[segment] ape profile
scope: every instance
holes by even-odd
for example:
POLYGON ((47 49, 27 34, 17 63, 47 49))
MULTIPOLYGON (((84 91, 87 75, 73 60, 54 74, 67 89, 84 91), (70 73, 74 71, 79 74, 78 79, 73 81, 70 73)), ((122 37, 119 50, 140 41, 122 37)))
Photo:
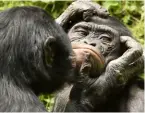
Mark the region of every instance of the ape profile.
MULTIPOLYGON (((56 98, 55 103, 53 110, 59 112, 65 111, 74 112, 136 112, 144 112, 144 88, 142 82, 137 80, 137 76, 138 72, 143 72, 143 64, 142 49, 139 43, 134 40, 130 31, 118 20, 114 17, 110 16, 106 16, 106 11, 102 10, 101 6, 96 5, 91 2, 80 1, 76 1, 71 4, 61 16, 57 19, 58 23, 63 26, 65 30, 68 34, 73 46, 74 43, 79 45, 77 47, 81 51, 90 45, 89 49, 96 52, 99 50, 105 60, 105 67, 103 71, 99 74, 97 73, 93 73, 94 75, 90 72, 94 61, 92 62, 89 57, 87 57, 87 61, 83 63, 79 71, 82 77, 76 83, 71 85, 67 85, 61 92, 59 92, 56 98), (78 14, 75 19, 75 14, 80 11, 81 8, 82 14, 82 18, 78 18, 78 14), (95 13, 95 10, 100 11, 100 13, 95 13), (90 71, 84 72, 85 69, 90 71)), ((92 56, 92 54, 88 55, 88 53, 84 54, 84 56, 92 56)), ((77 56, 81 55, 80 52, 76 52, 77 56)), ((81 14, 79 13, 79 17, 81 17, 81 14)))
POLYGON ((0 112, 21 112, 19 111, 28 112, 34 112, 46 111, 44 106, 37 97, 40 93, 50 93, 61 87, 69 78, 68 74, 72 69, 72 56, 73 58, 72 49, 69 40, 67 36, 60 26, 56 24, 54 20, 46 12, 39 8, 33 7, 16 7, 0 12, 0 112))

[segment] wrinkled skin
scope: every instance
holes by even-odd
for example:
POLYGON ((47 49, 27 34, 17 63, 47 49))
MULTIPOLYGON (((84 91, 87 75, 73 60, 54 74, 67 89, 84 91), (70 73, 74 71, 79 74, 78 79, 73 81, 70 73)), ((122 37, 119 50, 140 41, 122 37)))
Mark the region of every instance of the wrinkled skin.
MULTIPOLYGON (((68 85, 60 92, 58 94, 56 98, 55 103, 53 110, 59 112, 65 111, 76 112, 89 112, 93 111, 98 112, 98 111, 105 112, 113 112, 111 111, 120 112, 133 112, 135 111, 140 112, 144 112, 144 92, 143 83, 137 81, 137 76, 139 72, 143 72, 143 63, 142 48, 140 44, 133 39, 131 34, 128 29, 117 20, 113 17, 109 16, 91 15, 84 10, 84 11, 81 15, 83 19, 81 20, 82 22, 75 21, 72 17, 73 24, 69 25, 70 26, 63 29, 68 29, 68 34, 72 42, 76 42, 81 44, 83 43, 91 45, 95 48, 100 51, 100 53, 104 56, 105 60, 105 68, 103 72, 99 75, 94 75, 95 79, 89 76, 90 73, 85 71, 84 72, 85 68, 91 68, 91 63, 88 59, 82 65, 83 69, 78 70, 81 76, 76 83, 72 85, 68 85), (90 64, 90 65, 86 65, 86 63, 90 64), (85 19, 84 17, 85 14, 85 19)), ((74 6, 73 15, 75 15, 76 9, 78 5, 75 8, 74 4, 80 4, 80 2, 74 2, 63 14, 67 15, 67 11, 70 7, 74 6)), ((68 25, 70 20, 66 20, 61 15, 58 19, 63 18, 62 26, 64 27, 68 25)), ((90 6, 89 12, 92 10, 90 2, 86 2, 82 3, 78 9, 84 9, 83 5, 86 4, 90 6)), ((101 13, 106 15, 106 11, 101 13)), ((97 12, 99 10, 96 8, 97 12)))

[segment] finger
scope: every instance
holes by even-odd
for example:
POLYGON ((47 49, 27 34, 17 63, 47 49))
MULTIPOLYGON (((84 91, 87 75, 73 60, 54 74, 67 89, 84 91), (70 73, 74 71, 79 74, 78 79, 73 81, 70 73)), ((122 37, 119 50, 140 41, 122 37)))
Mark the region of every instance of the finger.
POLYGON ((101 17, 107 17, 109 15, 109 11, 108 13, 107 9, 104 8, 98 4, 93 2, 88 2, 89 5, 93 7, 94 7, 94 13, 93 11, 94 15, 97 15, 101 17))
POLYGON ((143 50, 142 49, 142 48, 138 42, 131 37, 127 36, 121 36, 120 39, 121 43, 125 43, 126 47, 130 48, 128 49, 135 48, 143 50))
POLYGON ((107 17, 109 14, 107 10, 98 4, 90 1, 86 1, 80 0, 82 1, 78 1, 74 2, 76 7, 78 4, 80 8, 81 8, 83 8, 79 10, 82 10, 84 13, 84 11, 91 10, 92 12, 90 13, 94 13, 92 14, 103 17, 107 17), (80 6, 81 4, 81 7, 80 6))
MULTIPOLYGON (((144 66, 144 56, 142 54, 142 56, 132 63, 128 65, 130 66, 126 67, 129 68, 131 70, 131 74, 135 73, 136 72, 143 72, 144 66)), ((128 70, 128 69, 127 68, 127 70, 128 70)), ((129 72, 129 74, 130 74, 130 73, 129 72)))
POLYGON ((125 64, 129 64, 133 62, 138 59, 138 58, 142 56, 143 52, 143 50, 140 44, 136 41, 130 37, 128 36, 122 36, 121 35, 120 40, 122 44, 123 42, 128 49, 122 56, 117 59, 121 62, 124 62, 125 64))
POLYGON ((142 55, 139 59, 134 62, 130 64, 127 64, 129 65, 124 67, 126 68, 123 68, 122 72, 120 69, 121 72, 119 73, 123 73, 124 76, 121 75, 119 78, 121 78, 118 80, 122 83, 121 84, 123 83, 124 84, 126 84, 127 81, 131 79, 129 78, 132 78, 134 76, 139 75, 139 73, 142 73, 144 68, 144 58, 142 55))

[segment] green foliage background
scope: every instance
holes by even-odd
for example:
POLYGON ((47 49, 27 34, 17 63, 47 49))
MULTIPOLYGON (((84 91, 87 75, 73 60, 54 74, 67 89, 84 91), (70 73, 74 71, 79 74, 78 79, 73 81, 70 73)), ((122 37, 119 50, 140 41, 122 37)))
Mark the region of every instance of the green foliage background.
MULTIPOLYGON (((103 6, 104 7, 109 10, 110 14, 115 16, 121 20, 132 32, 135 38, 143 45, 144 43, 144 9, 145 7, 143 1, 137 1, 119 0, 121 1, 116 0, 112 1, 113 0, 109 1, 108 0, 104 1, 95 0, 94 2, 96 2, 103 6)), ((8 1, 2 0, 4 1, 0 1, 0 10, 2 10, 13 7, 18 6, 37 6, 42 8, 52 15, 55 18, 57 18, 68 6, 73 1, 63 1, 47 0, 35 1, 37 0, 27 1, 8 1)), ((52 108, 52 106, 54 102, 53 95, 41 95, 40 98, 45 105, 49 112, 52 108)), ((144 76, 144 74, 142 74, 142 79, 144 76)))

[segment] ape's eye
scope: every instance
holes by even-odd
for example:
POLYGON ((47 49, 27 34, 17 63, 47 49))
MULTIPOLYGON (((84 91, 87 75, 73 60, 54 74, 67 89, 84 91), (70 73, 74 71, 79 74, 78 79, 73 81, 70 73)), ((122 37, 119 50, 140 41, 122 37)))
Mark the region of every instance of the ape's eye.
POLYGON ((99 40, 100 39, 105 42, 109 42, 108 43, 112 41, 112 39, 109 35, 103 34, 99 36, 99 40))
POLYGON ((77 32, 79 35, 86 36, 88 35, 88 33, 85 29, 81 28, 79 28, 74 31, 77 32))

